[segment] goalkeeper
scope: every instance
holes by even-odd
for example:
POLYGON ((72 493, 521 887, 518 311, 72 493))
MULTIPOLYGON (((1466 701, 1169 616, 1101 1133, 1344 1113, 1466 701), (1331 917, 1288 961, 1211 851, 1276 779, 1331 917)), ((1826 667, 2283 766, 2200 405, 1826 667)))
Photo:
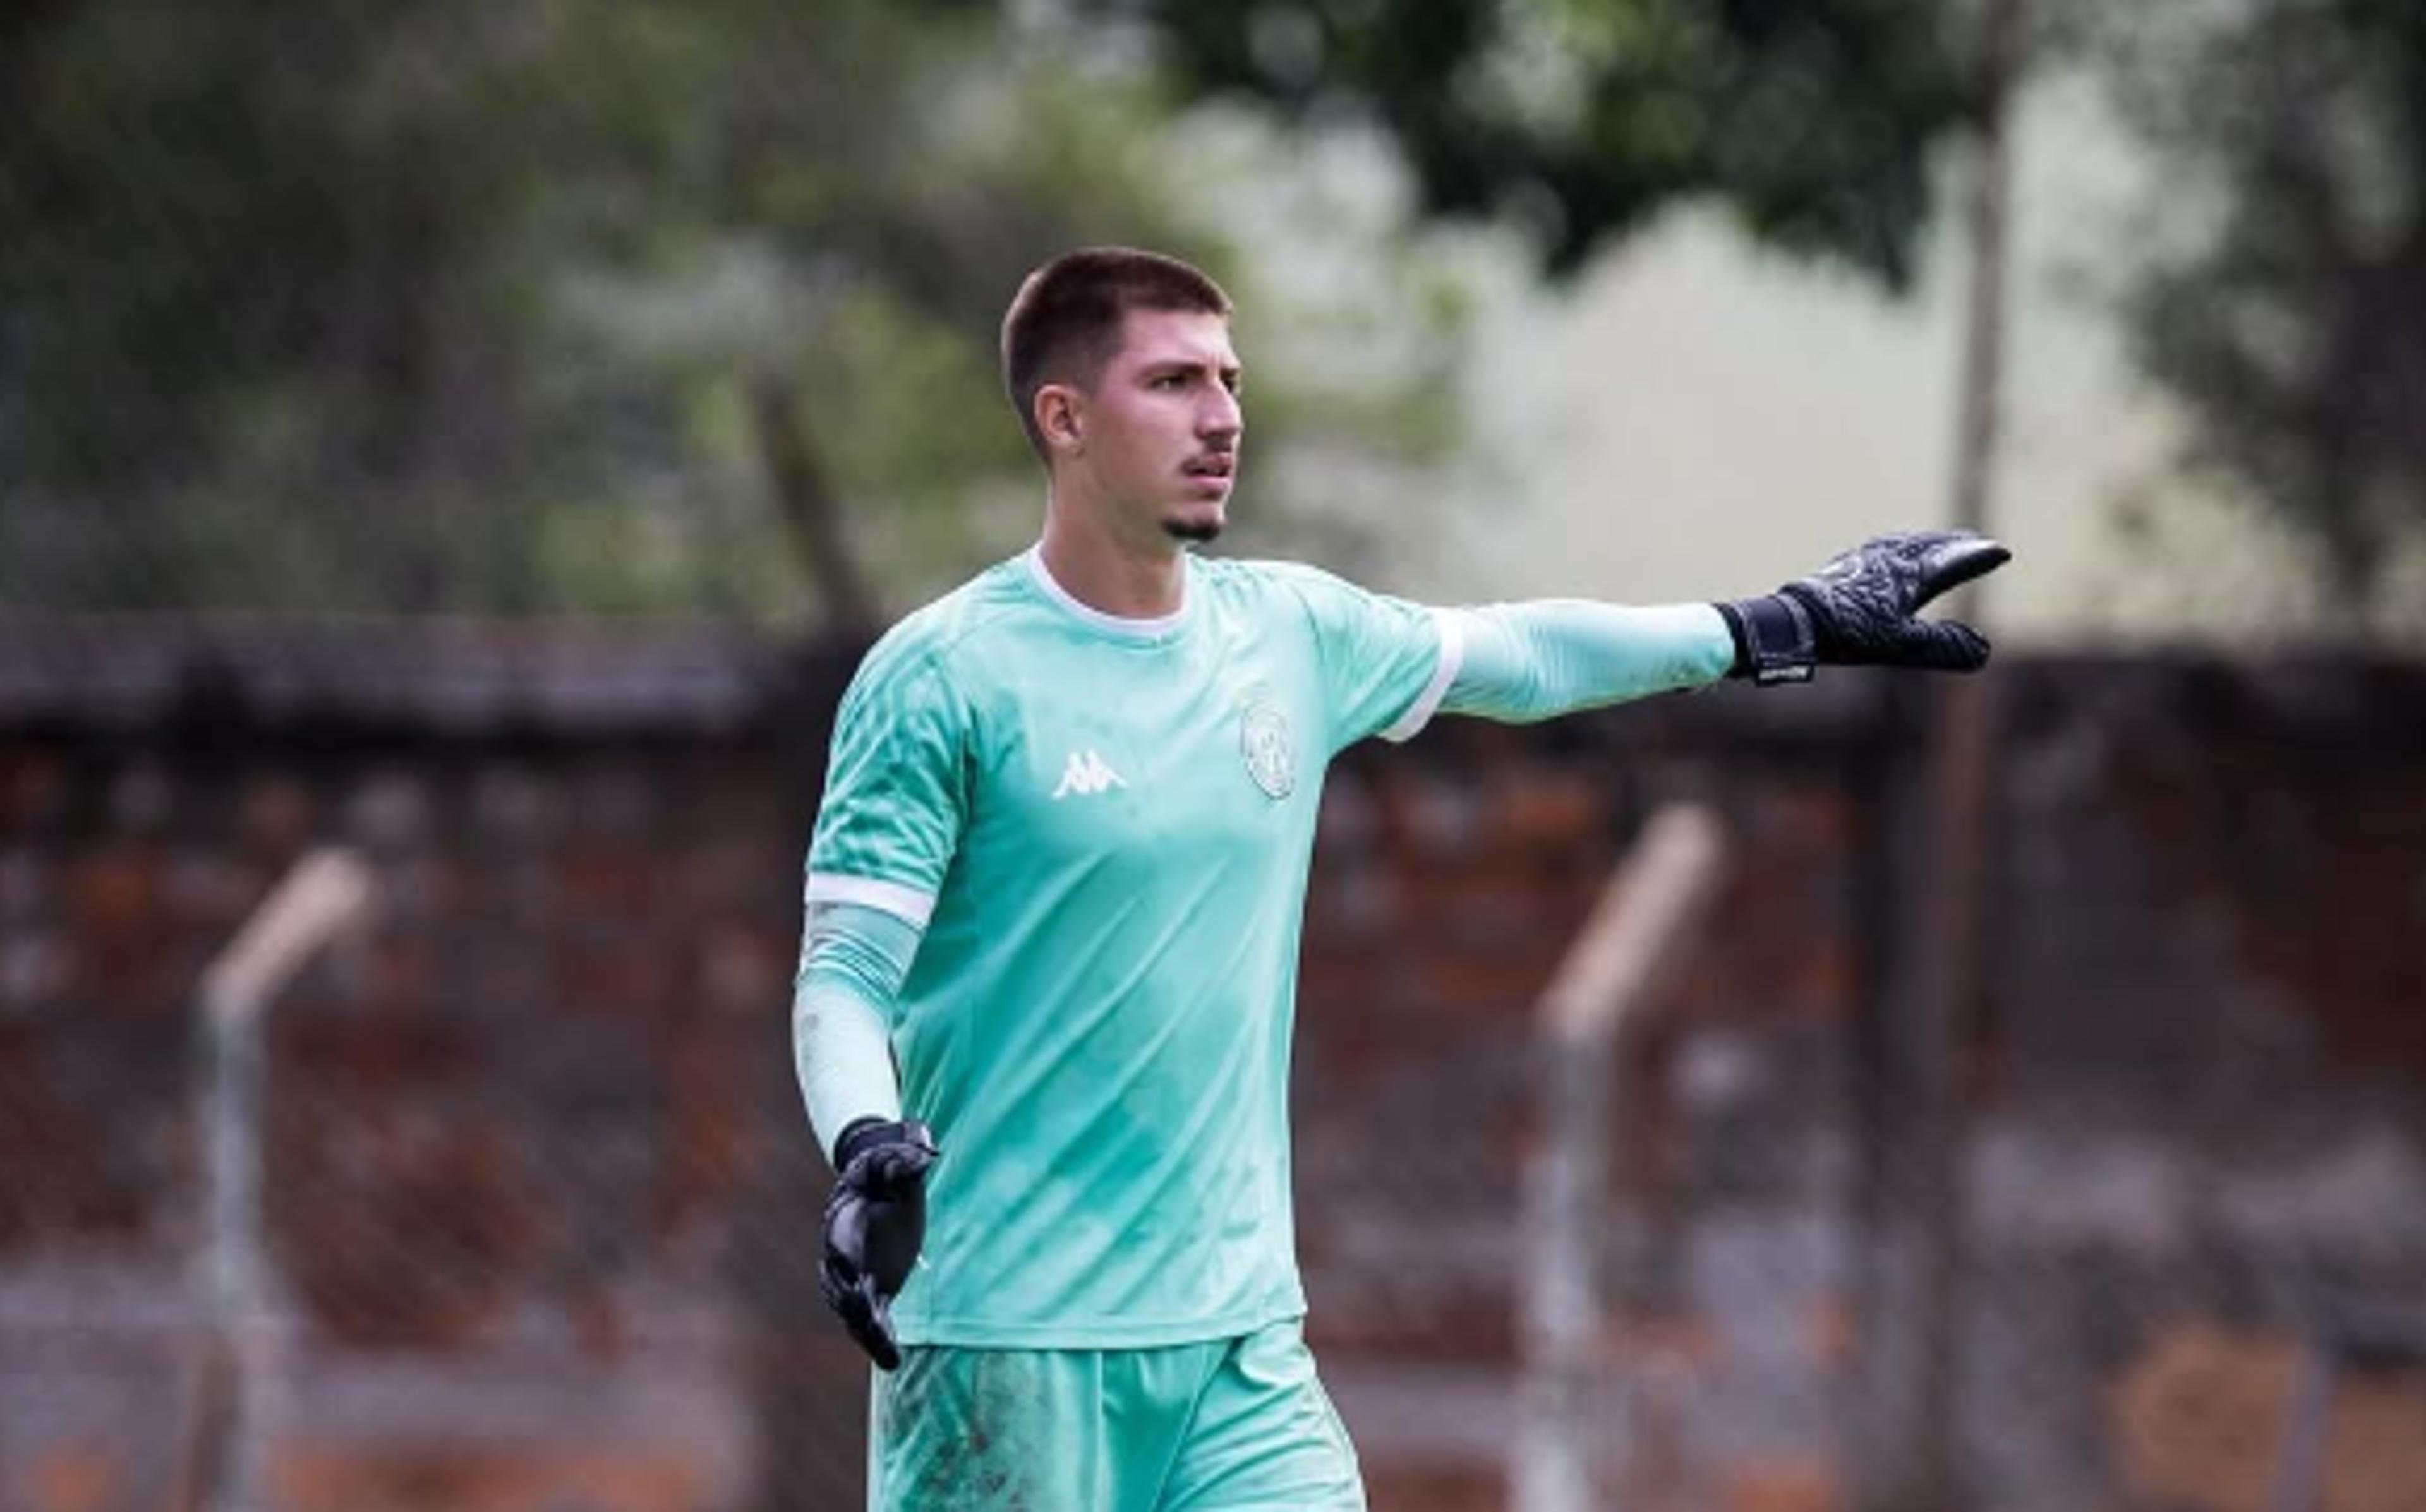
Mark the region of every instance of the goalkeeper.
POLYGON ((1840 663, 1974 671, 1989 648, 1968 626, 1916 618, 1931 598, 2003 562, 2004 548, 1972 535, 1930 532, 1872 539, 1768 597, 1637 609, 1572 600, 1440 610, 1367 592, 1306 566, 1205 559, 1190 550, 1222 530, 1243 429, 1227 297, 1197 269, 1152 253, 1099 248, 1063 255, 1026 280, 1003 323, 1005 385, 1049 478, 1040 543, 905 619, 867 655, 842 704, 808 862, 806 938, 793 1012, 796 1060, 813 1127, 839 1173, 825 1216, 820 1275, 827 1301, 881 1370, 872 1408, 868 1505, 928 1512, 1019 1506, 1036 1512, 1320 1512, 1366 1505, 1354 1455, 1302 1338, 1286 1099, 1301 917, 1323 774, 1334 753, 1368 735, 1405 741, 1440 712, 1523 722, 1733 677, 1774 684, 1840 663))

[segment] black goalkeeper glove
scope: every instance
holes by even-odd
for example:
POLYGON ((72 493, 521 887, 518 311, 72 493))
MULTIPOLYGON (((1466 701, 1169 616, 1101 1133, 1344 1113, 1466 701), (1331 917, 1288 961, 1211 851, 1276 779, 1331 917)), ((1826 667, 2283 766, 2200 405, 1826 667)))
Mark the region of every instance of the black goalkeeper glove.
POLYGON ((1816 665, 1870 665, 1966 672, 1980 669, 1989 658, 1989 641, 1975 629, 1959 621, 1920 619, 1917 612, 1941 594, 2001 566, 2012 555, 2002 544, 1968 531, 1923 531, 1874 538, 1828 560, 1816 573, 1786 584, 1772 596, 1717 604, 1736 641, 1737 660, 1730 675, 1751 678, 1757 684, 1808 681, 1816 665))
POLYGON ((822 1297, 878 1366, 889 1372, 898 1367, 901 1357, 889 1314, 891 1302, 905 1284, 924 1239, 926 1175, 940 1153, 924 1123, 862 1119, 849 1126, 837 1141, 835 1158, 838 1176, 825 1209, 819 1279, 822 1297))

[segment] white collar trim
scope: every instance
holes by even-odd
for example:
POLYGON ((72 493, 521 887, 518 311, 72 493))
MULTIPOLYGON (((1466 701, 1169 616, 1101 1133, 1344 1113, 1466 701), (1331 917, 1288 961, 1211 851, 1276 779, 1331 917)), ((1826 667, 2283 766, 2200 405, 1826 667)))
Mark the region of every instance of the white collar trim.
POLYGON ((1124 617, 1099 610, 1080 601, 1055 579, 1043 561, 1040 546, 1028 549, 1021 558, 1032 581, 1051 602, 1090 626, 1124 638, 1146 640, 1163 638, 1179 629, 1188 613, 1184 587, 1182 606, 1168 615, 1149 618, 1124 617))

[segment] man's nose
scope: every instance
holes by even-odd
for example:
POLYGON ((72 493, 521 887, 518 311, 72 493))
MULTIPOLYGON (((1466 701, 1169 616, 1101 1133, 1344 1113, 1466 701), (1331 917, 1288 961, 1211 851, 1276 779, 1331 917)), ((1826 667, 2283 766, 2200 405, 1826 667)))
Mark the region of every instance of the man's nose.
POLYGON ((1234 439, 1243 430, 1243 413, 1237 396, 1224 389, 1216 389, 1212 399, 1199 410, 1198 428, 1200 436, 1205 439, 1234 439))

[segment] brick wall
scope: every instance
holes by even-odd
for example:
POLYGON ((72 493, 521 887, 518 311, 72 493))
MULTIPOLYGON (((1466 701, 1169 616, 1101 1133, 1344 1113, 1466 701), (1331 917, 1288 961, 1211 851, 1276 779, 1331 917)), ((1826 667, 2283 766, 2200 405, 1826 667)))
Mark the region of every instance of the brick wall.
MULTIPOLYGON (((197 1441, 186 1267, 196 1234, 190 1000, 197 971, 306 845, 342 838, 375 858, 387 901, 374 927, 313 966, 277 1008, 271 1036, 268 1212, 288 1380, 272 1484, 290 1507, 823 1508, 852 1504, 865 1389, 814 1301, 811 1238, 821 1181, 793 1092, 783 1019, 824 714, 845 657, 542 640, 216 647, 207 661, 139 641, 86 647, 65 671, 0 657, 0 1508, 159 1506, 197 1441)), ((1637 1506, 1847 1506, 1866 1445, 1842 1403, 1868 1389, 1863 1343, 1901 1282, 1865 1258, 1898 1215, 1865 1199, 1903 1155, 1913 1089, 1886 1073, 1911 905, 1933 876, 1910 807, 1924 713, 1912 687, 1844 675, 1787 695, 1728 689, 1519 732, 1448 721, 1408 748, 1358 750, 1333 772, 1309 910, 1299 1052, 1301 1238, 1326 1371, 1365 1447, 1380 1507, 1495 1507, 1509 1424, 1517 1171, 1535 1132, 1526 1013, 1640 818, 1666 796, 1713 800, 1737 847, 1719 918, 1625 1058, 1620 1266, 1637 1506)), ((2425 1020, 2416 1010, 2426 924, 2426 741, 2414 719, 2426 671, 2402 666, 2016 660, 2005 665, 1980 1102, 1966 1162, 1976 1260, 1961 1339, 1979 1424, 1963 1459, 1981 1506, 2210 1505, 2168 1472, 2144 1404, 2191 1328, 2226 1328, 2252 1352, 2208 1349, 2201 1369, 2270 1371, 2330 1295, 2417 1299, 2426 1272, 2425 1020)))

